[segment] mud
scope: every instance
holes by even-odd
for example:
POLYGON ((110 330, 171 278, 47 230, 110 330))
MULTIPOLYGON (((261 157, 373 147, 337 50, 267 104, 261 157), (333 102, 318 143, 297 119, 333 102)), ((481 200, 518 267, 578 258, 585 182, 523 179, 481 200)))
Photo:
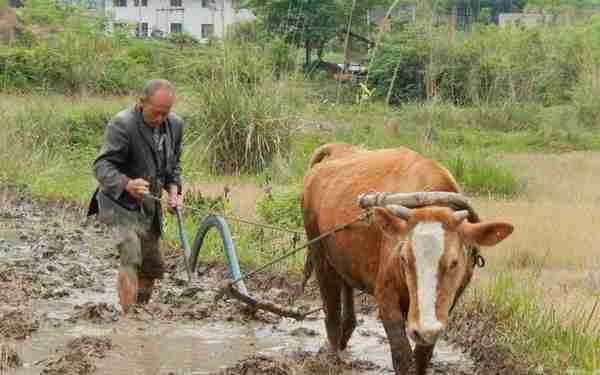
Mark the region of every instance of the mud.
POLYGON ((94 360, 96 358, 103 358, 108 350, 112 349, 112 344, 110 338, 106 337, 92 337, 84 336, 68 342, 65 348, 47 360, 44 368, 41 373, 47 375, 79 375, 90 374, 96 370, 96 366, 94 360))
POLYGON ((451 342, 462 348, 464 353, 470 356, 478 366, 473 373, 476 374, 509 375, 527 374, 526 370, 521 368, 518 364, 510 362, 496 335, 496 321, 492 318, 493 314, 489 309, 493 309, 493 306, 484 306, 480 304, 460 304, 455 310, 453 314, 446 333, 446 338, 451 342))
POLYGON ((239 363, 232 367, 217 373, 212 373, 216 375, 260 375, 264 374, 283 375, 291 375, 294 373, 288 364, 279 361, 264 355, 260 355, 256 356, 252 356, 241 361, 239 363))
POLYGON ((69 318, 69 322, 75 322, 80 319, 90 321, 99 324, 104 324, 117 321, 119 319, 120 313, 117 307, 113 305, 110 305, 104 302, 97 303, 89 302, 83 305, 74 307, 76 311, 73 316, 69 318))
POLYGON ((22 365, 22 361, 15 349, 9 344, 0 343, 0 373, 18 367, 22 365))
POLYGON ((38 329, 39 325, 39 321, 35 318, 33 316, 31 312, 16 308, 5 311, 0 311, 0 336, 2 337, 20 340, 26 339, 30 334, 38 329))
MULTIPOLYGON (((200 264, 196 284, 188 286, 180 248, 165 253, 166 275, 159 281, 149 304, 135 306, 131 314, 122 316, 116 294, 116 273, 118 262, 113 240, 105 227, 93 221, 86 223, 81 210, 57 204, 36 204, 24 195, 0 190, 0 333, 0 342, 13 345, 24 366, 14 370, 14 375, 95 373, 102 374, 251 374, 258 373, 289 374, 375 374, 392 372, 389 348, 370 296, 357 296, 358 326, 347 351, 334 358, 323 352, 326 336, 320 312, 300 323, 251 309, 227 298, 218 298, 217 290, 229 272, 221 263, 200 264)), ((311 284, 303 296, 299 295, 300 278, 280 273, 260 273, 257 278, 248 281, 247 286, 254 297, 285 306, 314 308, 319 305, 317 288, 311 284)), ((493 357, 479 349, 471 349, 470 357, 443 341, 436 346, 431 374, 482 374, 497 373, 493 357), (479 360, 487 366, 480 371, 479 360)), ((478 333, 465 323, 452 331, 449 338, 466 347, 477 346, 476 340, 466 337, 478 333)))

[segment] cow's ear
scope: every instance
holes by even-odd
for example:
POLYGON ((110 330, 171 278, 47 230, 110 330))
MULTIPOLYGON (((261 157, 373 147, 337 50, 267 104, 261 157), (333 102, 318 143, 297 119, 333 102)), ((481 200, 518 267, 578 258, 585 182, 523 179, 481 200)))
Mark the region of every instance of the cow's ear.
POLYGON ((481 246, 493 246, 505 239, 513 232, 514 228, 512 224, 499 222, 485 223, 470 223, 466 222, 462 224, 462 230, 464 234, 465 241, 469 243, 481 246))
POLYGON ((397 235, 405 231, 407 226, 406 221, 390 213, 387 209, 376 207, 373 212, 373 219, 374 221, 386 235, 397 235))

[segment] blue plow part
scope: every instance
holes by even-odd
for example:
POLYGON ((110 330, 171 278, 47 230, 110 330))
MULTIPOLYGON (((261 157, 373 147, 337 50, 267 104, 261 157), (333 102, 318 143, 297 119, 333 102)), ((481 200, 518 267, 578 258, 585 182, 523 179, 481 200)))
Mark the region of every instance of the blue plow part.
POLYGON ((175 209, 177 220, 177 224, 181 242, 184 249, 184 255, 186 272, 188 277, 188 283, 192 283, 192 277, 193 273, 190 267, 190 263, 191 251, 189 243, 183 225, 183 220, 181 211, 180 207, 175 209))
MULTIPOLYGON (((237 280, 242 277, 237 255, 231 234, 227 224, 221 216, 213 215, 209 215, 203 220, 199 226, 189 258, 190 271, 193 275, 196 270, 198 258, 203 244, 204 239, 209 230, 213 227, 217 229, 222 240, 229 266, 232 279, 237 280)), ((244 282, 245 281, 241 280, 233 285, 239 292, 249 298, 250 298, 244 282)))

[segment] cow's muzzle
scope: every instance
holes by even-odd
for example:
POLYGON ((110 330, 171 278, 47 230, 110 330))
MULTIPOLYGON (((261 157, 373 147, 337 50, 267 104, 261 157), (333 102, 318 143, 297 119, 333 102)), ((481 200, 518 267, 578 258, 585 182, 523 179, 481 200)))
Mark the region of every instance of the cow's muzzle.
POLYGON ((409 337, 417 344, 422 345, 434 345, 441 334, 445 327, 439 322, 435 324, 426 328, 417 326, 409 327, 408 332, 409 337))

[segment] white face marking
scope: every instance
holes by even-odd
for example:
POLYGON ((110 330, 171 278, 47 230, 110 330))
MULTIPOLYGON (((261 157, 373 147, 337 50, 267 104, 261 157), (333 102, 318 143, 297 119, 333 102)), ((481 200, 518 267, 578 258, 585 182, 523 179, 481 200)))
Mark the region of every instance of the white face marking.
POLYGON ((442 325, 437 319, 435 306, 437 297, 438 266, 444 250, 444 230, 441 223, 433 222, 426 222, 417 224, 413 231, 412 238, 412 243, 414 254, 416 261, 417 291, 420 316, 420 328, 425 331, 432 330, 436 331, 441 329, 442 325))

